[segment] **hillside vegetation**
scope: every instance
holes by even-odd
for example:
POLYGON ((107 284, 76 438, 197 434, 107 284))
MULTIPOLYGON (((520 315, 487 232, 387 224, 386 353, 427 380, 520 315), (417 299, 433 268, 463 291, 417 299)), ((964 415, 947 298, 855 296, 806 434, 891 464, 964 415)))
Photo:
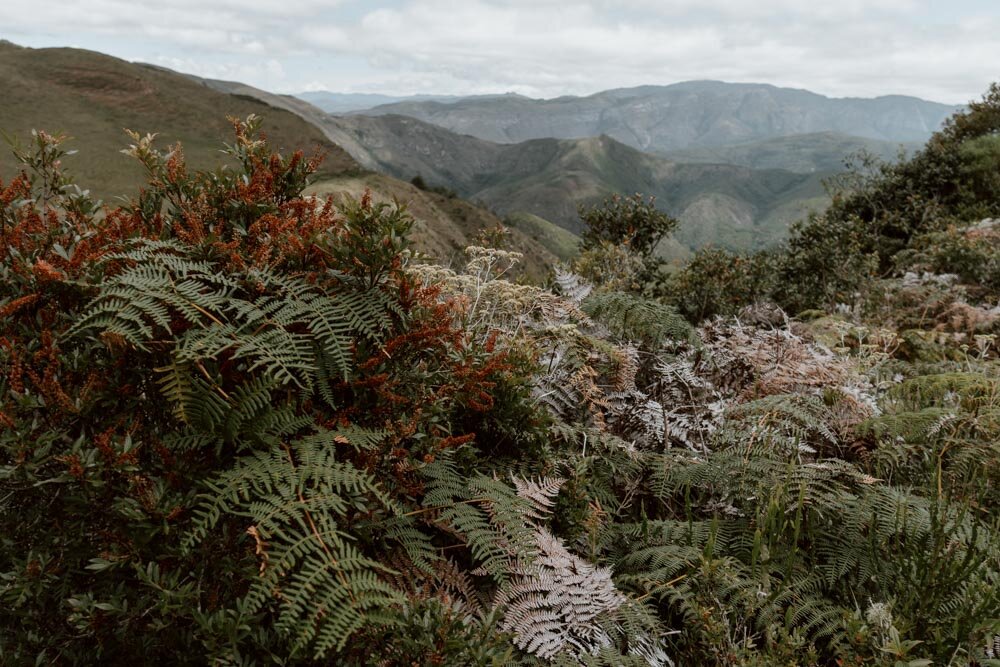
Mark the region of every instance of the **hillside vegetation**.
POLYGON ((843 171, 846 159, 850 156, 864 152, 886 161, 895 161, 901 154, 912 153, 922 147, 922 142, 894 142, 863 138, 832 132, 819 132, 810 134, 798 134, 751 142, 677 150, 666 153, 671 159, 681 162, 699 162, 731 164, 758 169, 784 169, 802 173, 825 172, 829 173, 843 171))
MULTIPOLYGON (((327 154, 322 173, 333 174, 358 167, 352 158, 315 128, 297 116, 270 107, 253 98, 223 94, 170 70, 130 63, 98 53, 76 49, 28 49, 0 41, 0 78, 4 83, 4 93, 0 97, 0 131, 26 143, 32 129, 43 128, 52 133, 63 132, 72 135, 75 154, 66 158, 66 164, 77 176, 81 186, 90 190, 95 196, 109 201, 136 189, 145 180, 141 171, 119 151, 127 128, 141 133, 156 132, 165 145, 180 141, 193 168, 208 168, 219 163, 218 138, 228 130, 227 115, 243 117, 253 113, 266 118, 264 129, 273 145, 287 151, 320 149, 327 154)), ((0 167, 9 173, 16 165, 9 150, 0 150, 0 167)))
MULTIPOLYGON (((315 118, 326 114, 295 98, 264 94, 248 86, 207 81, 156 67, 127 62, 98 53, 76 49, 27 49, 0 41, 0 77, 4 82, 4 93, 0 98, 0 132, 25 144, 34 128, 71 135, 65 165, 81 187, 97 198, 114 203, 146 182, 142 171, 120 151, 127 138, 124 128, 144 133, 155 132, 163 145, 182 142, 186 162, 192 169, 212 169, 220 163, 219 139, 229 128, 227 116, 245 117, 253 113, 263 118, 262 130, 275 150, 320 150, 325 156, 316 177, 331 180, 324 192, 337 191, 339 182, 352 184, 339 190, 356 194, 368 186, 386 200, 396 199, 411 206, 411 213, 418 221, 412 238, 416 248, 444 261, 473 241, 479 232, 501 224, 496 215, 469 204, 424 193, 407 183, 363 170, 353 158, 316 126, 315 118)), ((510 246, 526 254, 519 268, 536 277, 543 275, 553 258, 515 230, 510 234, 510 246)), ((9 173, 18 167, 11 150, 0 150, 0 168, 9 173)))
POLYGON ((683 270, 665 274, 654 249, 679 224, 642 196, 618 197, 585 209, 581 254, 545 287, 508 280, 519 258, 497 237, 467 248, 464 266, 420 261, 408 248, 413 219, 366 191, 357 200, 302 196, 318 164, 303 154, 270 154, 255 117, 237 123, 226 169, 201 173, 139 134, 128 152, 147 171, 148 185, 120 209, 99 211, 66 180, 59 141, 41 133, 0 188, 0 662, 8 664, 146 663, 336 665, 861 666, 993 665, 1000 657, 1000 367, 997 344, 1000 290, 1000 87, 995 86, 905 163, 861 165, 842 179, 830 210, 797 224, 787 245, 754 255, 704 249, 683 270))

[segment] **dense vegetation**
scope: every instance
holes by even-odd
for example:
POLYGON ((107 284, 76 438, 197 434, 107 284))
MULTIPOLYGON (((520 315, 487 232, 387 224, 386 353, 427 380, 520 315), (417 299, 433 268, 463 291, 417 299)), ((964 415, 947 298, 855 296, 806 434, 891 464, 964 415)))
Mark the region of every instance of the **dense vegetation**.
POLYGON ((557 270, 550 289, 507 280, 520 256, 502 248, 502 237, 469 249, 465 268, 422 263, 406 246, 411 221, 402 209, 363 198, 343 203, 301 196, 316 160, 270 154, 254 119, 236 122, 231 169, 188 173, 179 146, 165 153, 137 134, 129 151, 147 169, 148 185, 124 208, 99 210, 60 170, 60 140, 38 132, 20 173, 0 187, 0 660, 10 664, 143 663, 430 665, 863 665, 996 664, 1000 641, 1000 385, 996 341, 1000 227, 981 218, 996 213, 1000 89, 994 88, 907 162, 854 173, 827 214, 802 223, 785 249, 756 256, 706 250, 681 272, 669 275, 650 251, 677 224, 637 196, 583 212, 592 230, 571 271, 557 270))

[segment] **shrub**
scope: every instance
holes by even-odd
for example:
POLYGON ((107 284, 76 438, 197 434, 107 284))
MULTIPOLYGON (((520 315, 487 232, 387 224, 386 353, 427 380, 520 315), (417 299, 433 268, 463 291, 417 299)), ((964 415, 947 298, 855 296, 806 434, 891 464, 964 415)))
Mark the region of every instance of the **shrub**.
POLYGON ((770 253, 741 254, 714 247, 708 247, 698 251, 687 265, 667 279, 661 288, 669 301, 676 304, 680 312, 691 321, 695 323, 718 316, 732 317, 742 308, 757 301, 770 298, 775 288, 775 256, 770 253))
POLYGON ((676 228, 678 221, 656 208, 654 198, 645 198, 638 193, 628 197, 615 195, 605 200, 602 204, 588 208, 581 207, 579 213, 585 228, 582 237, 582 247, 584 251, 594 248, 605 242, 618 245, 625 245, 648 264, 653 261, 653 254, 658 244, 676 228))
MULTIPOLYGON (((501 524, 473 506, 463 517, 483 521, 485 532, 468 542, 423 519, 424 466, 456 451, 495 447, 497 403, 532 414, 518 383, 513 357, 467 336, 457 323, 457 305, 416 284, 402 270, 410 220, 402 209, 372 203, 370 196, 339 206, 300 195, 319 159, 270 154, 253 118, 234 122, 236 141, 229 149, 240 169, 188 174, 180 145, 161 153, 150 136, 134 136, 129 152, 147 169, 149 185, 125 207, 101 210, 60 171, 61 139, 37 132, 23 172, 0 188, 0 533, 0 662, 175 662, 298 661, 310 655, 364 663, 375 648, 348 640, 357 635, 424 627, 408 610, 408 592, 391 578, 404 565, 431 582, 444 561, 431 546, 434 539, 456 557, 471 544, 473 562, 496 553, 490 541, 501 524)), ((439 474, 456 493, 466 493, 463 479, 439 474)), ((480 623, 474 613, 458 625, 480 623)))
POLYGON ((883 163, 863 155, 849 165, 849 172, 829 183, 833 201, 828 211, 793 226, 779 283, 787 287, 780 299, 793 310, 828 306, 838 301, 852 303, 856 294, 863 291, 872 278, 889 274, 896 265, 896 255, 906 249, 915 237, 944 230, 950 225, 1000 214, 1000 189, 996 188, 997 147, 995 138, 1000 129, 1000 85, 994 83, 981 100, 970 104, 968 110, 952 117, 924 148, 909 159, 896 163, 883 163))

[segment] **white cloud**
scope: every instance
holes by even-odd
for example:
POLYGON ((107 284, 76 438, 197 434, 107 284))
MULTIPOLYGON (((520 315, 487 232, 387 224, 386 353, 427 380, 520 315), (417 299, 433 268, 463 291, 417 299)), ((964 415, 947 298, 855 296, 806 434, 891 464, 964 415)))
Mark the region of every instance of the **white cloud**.
POLYGON ((263 78, 271 84, 262 86, 266 89, 272 89, 280 86, 287 76, 284 66, 278 60, 270 59, 249 64, 231 62, 213 63, 190 58, 184 58, 165 56, 159 56, 151 60, 152 64, 195 75, 203 78, 245 82, 253 78, 263 78))
POLYGON ((929 0, 840 0, 815 4, 800 0, 301 0, 291 3, 257 0, 84 0, 71 4, 55 0, 8 0, 0 35, 34 44, 80 43, 119 55, 176 65, 192 73, 212 72, 285 92, 320 86, 337 91, 466 93, 514 91, 539 96, 588 93, 608 88, 700 78, 767 82, 811 89, 834 95, 912 94, 947 101, 964 101, 979 95, 1000 73, 1000 9, 988 0, 954 0, 946 7, 929 0))

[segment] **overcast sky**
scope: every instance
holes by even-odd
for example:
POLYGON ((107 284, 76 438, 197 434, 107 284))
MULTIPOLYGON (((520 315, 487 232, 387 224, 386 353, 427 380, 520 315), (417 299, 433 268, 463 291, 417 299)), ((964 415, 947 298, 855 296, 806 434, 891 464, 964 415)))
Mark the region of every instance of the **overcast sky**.
POLYGON ((914 95, 942 102, 963 103, 980 96, 991 81, 1000 79, 1000 0, 542 0, 5 0, 0 37, 27 46, 76 46, 208 77, 237 80, 278 93, 323 89, 344 92, 471 94, 513 91, 535 97, 590 93, 610 88, 701 79, 767 83, 804 88, 832 96, 914 95))

